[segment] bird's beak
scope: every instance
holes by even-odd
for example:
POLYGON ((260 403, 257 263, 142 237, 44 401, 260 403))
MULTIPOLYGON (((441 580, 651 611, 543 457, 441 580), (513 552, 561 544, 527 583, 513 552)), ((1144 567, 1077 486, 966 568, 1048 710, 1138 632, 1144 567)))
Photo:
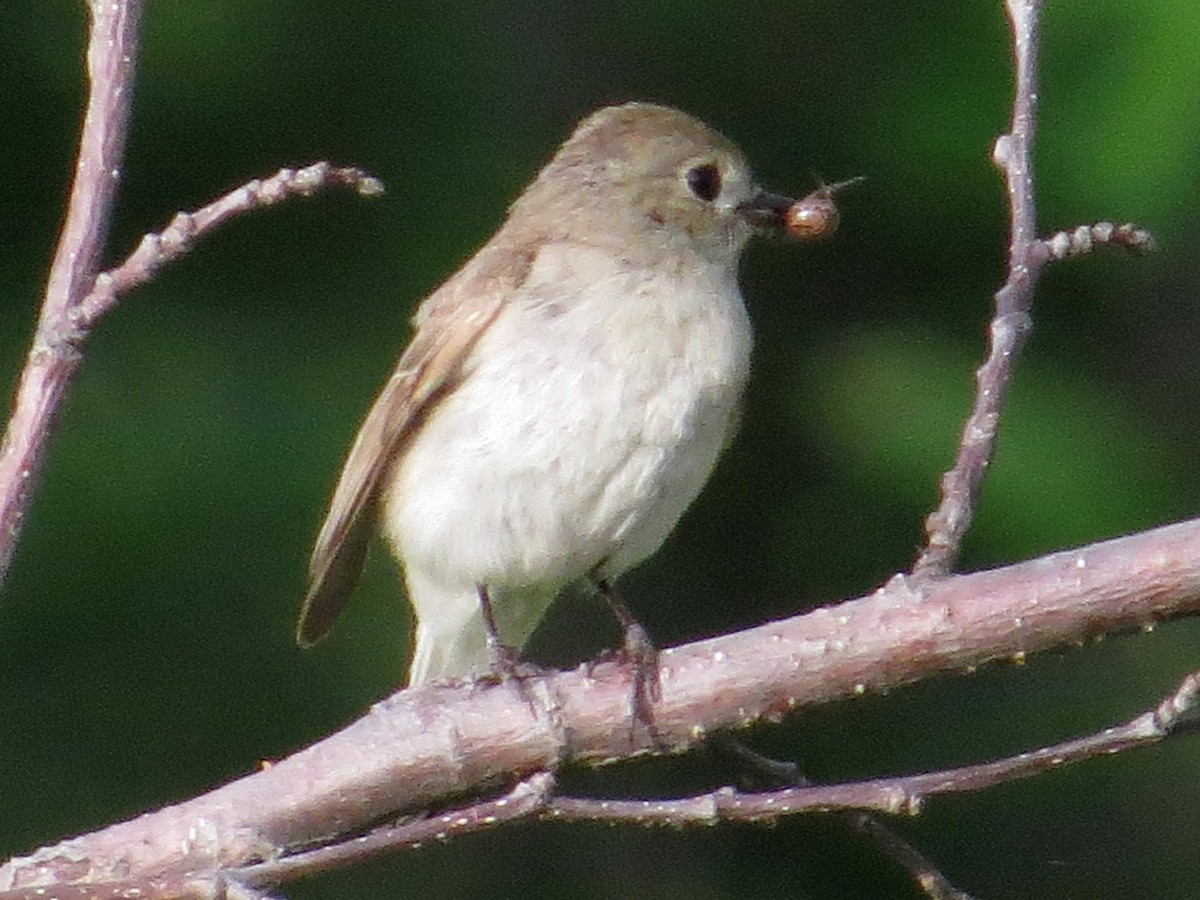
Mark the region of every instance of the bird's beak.
POLYGON ((738 213, 753 227, 782 232, 787 229, 787 212, 798 202, 793 198, 761 190, 759 190, 751 199, 738 206, 738 213))

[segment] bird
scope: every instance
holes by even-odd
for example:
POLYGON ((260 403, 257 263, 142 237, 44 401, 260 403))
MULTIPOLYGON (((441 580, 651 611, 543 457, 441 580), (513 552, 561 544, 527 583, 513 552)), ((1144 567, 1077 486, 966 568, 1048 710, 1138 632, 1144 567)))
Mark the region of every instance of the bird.
POLYGON ((583 119, 514 203, 492 238, 417 307, 410 341, 367 414, 345 461, 311 556, 308 588, 295 635, 306 647, 327 633, 357 585, 370 542, 379 533, 399 563, 416 624, 407 684, 479 679, 514 663, 555 598, 572 583, 590 583, 611 605, 625 631, 625 649, 653 665, 653 645, 615 592, 615 579, 655 553, 701 490, 735 430, 750 363, 753 334, 736 275, 743 249, 756 231, 787 232, 798 201, 760 189, 741 150, 723 135, 687 113, 656 103, 630 102, 599 109, 583 119))

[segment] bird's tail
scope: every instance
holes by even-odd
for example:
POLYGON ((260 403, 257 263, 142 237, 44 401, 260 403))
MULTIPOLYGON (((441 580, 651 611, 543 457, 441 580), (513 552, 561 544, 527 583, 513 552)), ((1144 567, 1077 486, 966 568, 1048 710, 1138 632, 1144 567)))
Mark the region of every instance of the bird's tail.
POLYGON ((471 679, 487 674, 490 662, 486 642, 482 616, 476 616, 457 630, 442 630, 421 620, 415 628, 413 652, 408 675, 408 686, 419 686, 432 681, 454 679, 471 679))
MULTIPOLYGON (((472 679, 488 674, 491 663, 478 593, 475 588, 448 588, 410 571, 406 580, 416 620, 413 651, 408 678, 408 686, 418 686, 435 680, 472 679)), ((558 590, 541 590, 526 592, 490 592, 493 609, 502 642, 518 651, 526 645, 558 590)))

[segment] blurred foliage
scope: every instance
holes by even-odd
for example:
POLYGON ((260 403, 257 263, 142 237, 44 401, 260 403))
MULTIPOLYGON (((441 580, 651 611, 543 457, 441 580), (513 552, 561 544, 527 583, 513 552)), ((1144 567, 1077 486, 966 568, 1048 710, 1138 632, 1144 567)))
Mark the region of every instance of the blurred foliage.
MULTIPOLYGON (((823 246, 756 245, 742 273, 759 343, 742 432, 705 493, 661 554, 626 580, 626 593, 661 644, 677 642, 865 592, 911 562, 965 411, 1005 250, 1004 190, 988 156, 1008 117, 1010 56, 1000 3, 802 4, 782 1, 341 4, 311 0, 155 0, 147 13, 132 137, 109 259, 119 259, 144 231, 248 178, 321 157, 366 166, 388 181, 389 194, 375 203, 333 194, 242 219, 126 301, 98 332, 65 413, 0 611, 0 857, 201 791, 300 746, 355 716, 401 678, 407 625, 392 565, 381 553, 335 635, 310 654, 290 643, 308 550, 346 444, 405 337, 411 306, 473 250, 575 121, 597 105, 633 97, 671 102, 712 122, 744 145, 765 184, 802 194, 819 178, 868 177, 843 199, 843 231, 823 246)), ((1200 22, 1193 0, 1064 0, 1046 10, 1038 158, 1041 220, 1047 230, 1108 217, 1153 227, 1164 251, 1149 260, 1104 253, 1052 269, 1037 299, 1035 335, 1020 367, 966 563, 990 566, 1192 515, 1200 508, 1200 386, 1195 199, 1200 148, 1200 22)), ((735 898, 915 896, 903 877, 834 822, 813 817, 772 827, 673 832, 540 825, 506 830, 384 860, 290 889, 294 898, 421 897, 735 898)), ((966 797, 934 800, 920 819, 898 823, 954 880, 980 896, 1194 897, 1200 770, 1195 742, 1182 742, 966 797)), ((1140 635, 816 710, 753 737, 767 751, 799 759, 814 778, 845 779, 977 760, 1094 730, 1154 703, 1197 659, 1197 625, 1180 621, 1140 635)), ((62 0, 9 0, 0 46, 0 119, 9 176, 0 198, 0 380, 15 385, 68 184, 82 97, 83 4, 62 0)), ((732 779, 727 769, 703 757, 571 776, 596 793, 670 794, 732 779)), ((545 659, 571 661, 613 642, 613 628, 597 605, 572 597, 553 614, 537 643, 545 659)))

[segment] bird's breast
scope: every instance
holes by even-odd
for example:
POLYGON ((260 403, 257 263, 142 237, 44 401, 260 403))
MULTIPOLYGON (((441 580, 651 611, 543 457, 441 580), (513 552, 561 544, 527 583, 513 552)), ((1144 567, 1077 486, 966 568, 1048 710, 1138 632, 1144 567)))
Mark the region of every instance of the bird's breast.
POLYGON ((516 587, 574 580, 605 560, 613 576, 654 552, 702 486, 729 434, 750 361, 750 325, 732 272, 679 268, 650 272, 598 251, 580 250, 574 253, 540 254, 529 275, 476 344, 460 378, 433 409, 401 457, 385 507, 385 525, 406 563, 441 570, 445 576, 516 587))

